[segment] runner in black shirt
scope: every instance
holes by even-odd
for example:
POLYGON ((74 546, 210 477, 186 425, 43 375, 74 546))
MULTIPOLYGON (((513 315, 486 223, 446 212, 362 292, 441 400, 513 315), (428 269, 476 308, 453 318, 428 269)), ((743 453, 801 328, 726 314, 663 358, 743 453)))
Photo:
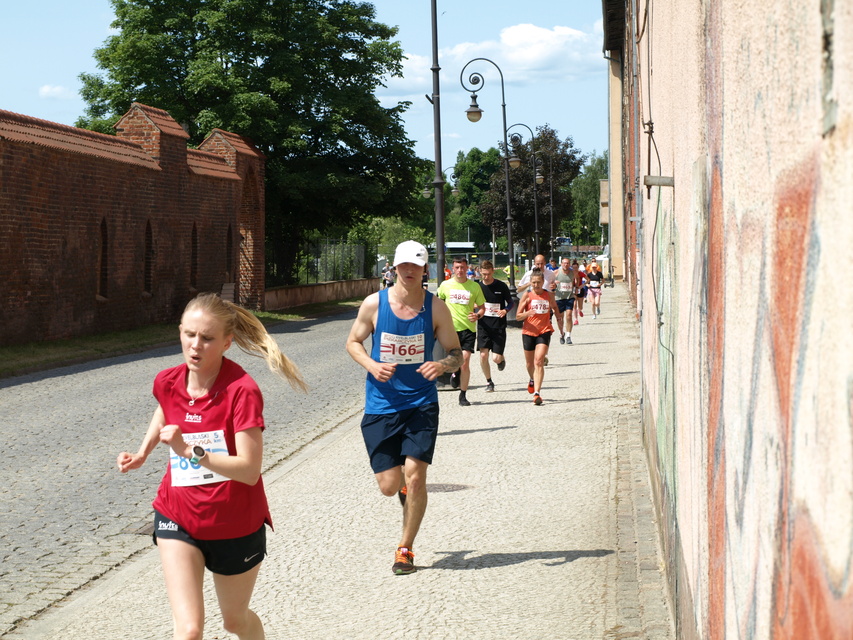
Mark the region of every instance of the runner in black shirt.
POLYGON ((480 263, 481 286, 486 301, 484 315, 478 323, 477 336, 477 346, 479 350, 481 367, 487 382, 485 392, 493 392, 495 387, 491 377, 489 358, 490 351, 494 354, 493 359, 499 371, 503 371, 506 364, 504 356, 504 352, 506 341, 506 314, 512 308, 513 303, 509 288, 503 281, 494 279, 494 267, 491 261, 485 260, 480 263))

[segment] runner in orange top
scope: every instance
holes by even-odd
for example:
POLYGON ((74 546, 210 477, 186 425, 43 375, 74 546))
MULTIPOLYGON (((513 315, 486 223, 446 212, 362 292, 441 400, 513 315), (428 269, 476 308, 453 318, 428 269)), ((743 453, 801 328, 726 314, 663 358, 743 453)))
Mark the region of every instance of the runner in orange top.
POLYGON ((528 392, 534 394, 534 404, 541 405, 542 401, 540 393, 544 375, 544 364, 549 348, 551 336, 554 330, 551 321, 551 312, 558 314, 558 310, 553 293, 544 289, 544 274, 540 271, 535 269, 530 279, 531 288, 522 295, 516 318, 523 321, 522 336, 526 364, 529 375, 528 392))

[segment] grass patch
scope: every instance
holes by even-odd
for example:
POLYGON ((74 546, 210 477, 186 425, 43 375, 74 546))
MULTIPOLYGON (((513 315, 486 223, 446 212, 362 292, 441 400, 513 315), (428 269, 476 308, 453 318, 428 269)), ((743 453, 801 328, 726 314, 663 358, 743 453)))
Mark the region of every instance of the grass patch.
MULTIPOLYGON (((136 353, 167 344, 179 344, 178 323, 151 325, 132 330, 45 342, 35 342, 14 346, 0 347, 0 378, 131 353, 136 353)), ((312 304, 277 312, 253 312, 266 326, 291 321, 303 321, 339 313, 357 308, 362 301, 357 299, 312 304)))

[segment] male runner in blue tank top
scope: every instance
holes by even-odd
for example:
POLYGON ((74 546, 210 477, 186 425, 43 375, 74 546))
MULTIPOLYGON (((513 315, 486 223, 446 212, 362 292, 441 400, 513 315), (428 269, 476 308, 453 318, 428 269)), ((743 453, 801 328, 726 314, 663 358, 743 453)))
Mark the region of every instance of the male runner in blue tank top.
POLYGON ((380 491, 388 497, 399 493, 403 508, 403 530, 392 571, 401 576, 415 571, 412 547, 427 506, 426 478, 428 465, 432 463, 438 428, 438 397, 435 379, 443 373, 456 371, 462 363, 462 353, 450 312, 444 302, 423 288, 420 283, 428 261, 427 249, 415 241, 405 241, 397 247, 393 264, 397 270, 396 286, 372 294, 364 300, 347 340, 347 349, 352 358, 367 370, 365 412, 362 422, 362 433, 380 491), (449 355, 437 362, 431 359, 436 338, 449 355), (371 334, 373 338, 370 352, 363 344, 371 334))

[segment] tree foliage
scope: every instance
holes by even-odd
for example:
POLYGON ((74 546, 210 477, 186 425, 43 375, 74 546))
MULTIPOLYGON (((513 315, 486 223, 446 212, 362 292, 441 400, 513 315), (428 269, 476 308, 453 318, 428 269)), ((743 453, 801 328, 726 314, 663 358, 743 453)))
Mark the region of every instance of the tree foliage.
MULTIPOLYGON (((486 248, 492 240, 492 229, 482 217, 480 206, 490 187, 490 177, 502 167, 500 155, 497 149, 492 148, 484 152, 475 147, 466 154, 458 153, 455 166, 448 170, 449 174, 446 197, 447 208, 446 221, 446 241, 468 241, 469 237, 480 250, 486 248)), ((504 235, 499 228, 495 228, 496 236, 504 235)))
POLYGON ((82 96, 89 106, 77 125, 104 131, 135 101, 167 110, 188 132, 194 144, 215 127, 248 136, 266 156, 268 258, 272 271, 287 281, 288 261, 305 231, 345 227, 371 216, 395 215, 418 191, 413 143, 406 137, 401 117, 409 102, 384 109, 373 94, 386 77, 401 75, 403 55, 394 28, 376 22, 373 4, 351 0, 111 0, 117 18, 111 26, 118 31, 94 52, 101 74, 82 74, 82 96))
MULTIPOLYGON (((533 252, 537 209, 540 243, 539 252, 547 251, 551 234, 551 217, 553 212, 554 232, 557 236, 565 221, 571 217, 572 205, 567 188, 579 173, 584 161, 581 152, 575 148, 571 136, 562 141, 556 131, 546 124, 537 128, 535 141, 527 140, 511 150, 522 162, 521 166, 510 170, 510 202, 514 242, 533 252), (534 177, 536 169, 544 176, 544 182, 536 187, 536 204, 534 208, 534 177), (533 166, 533 149, 534 145, 537 167, 533 166)), ((489 188, 478 208, 486 225, 506 237, 507 220, 505 176, 503 163, 499 161, 500 167, 489 176, 489 188)))
POLYGON ((604 151, 602 155, 593 154, 589 157, 580 174, 573 180, 570 191, 573 208, 573 213, 567 224, 567 229, 576 245, 598 245, 601 241, 602 232, 599 224, 600 202, 600 180, 608 179, 608 152, 604 151))

